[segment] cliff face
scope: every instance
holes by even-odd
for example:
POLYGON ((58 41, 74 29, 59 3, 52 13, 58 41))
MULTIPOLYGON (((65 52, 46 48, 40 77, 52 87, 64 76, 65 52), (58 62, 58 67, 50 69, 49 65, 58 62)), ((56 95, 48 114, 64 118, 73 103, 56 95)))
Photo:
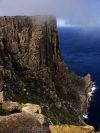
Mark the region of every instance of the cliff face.
POLYGON ((12 54, 13 57, 21 66, 29 68, 33 70, 38 70, 43 67, 47 67, 55 64, 56 59, 60 58, 59 45, 59 41, 57 33, 56 23, 56 19, 53 17, 39 16, 35 16, 37 17, 1 17, 0 20, 0 48, 1 52, 5 53, 9 53, 12 54))
POLYGON ((88 92, 91 88, 93 84, 90 80, 90 76, 86 76, 85 78, 82 78, 69 71, 65 63, 61 58, 60 53, 60 47, 59 40, 56 23, 56 18, 52 16, 39 16, 27 17, 18 16, 14 17, 0 17, 0 90, 3 90, 6 98, 15 101, 22 102, 26 103, 27 102, 35 103, 40 105, 43 111, 43 112, 51 123, 66 124, 72 124, 79 125, 83 124, 82 115, 87 112, 88 102, 88 92))

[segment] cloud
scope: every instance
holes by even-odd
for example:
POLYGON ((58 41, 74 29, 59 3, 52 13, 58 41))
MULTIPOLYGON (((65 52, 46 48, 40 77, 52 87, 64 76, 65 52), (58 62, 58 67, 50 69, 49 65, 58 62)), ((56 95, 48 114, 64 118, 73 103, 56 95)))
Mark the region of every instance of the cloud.
POLYGON ((100 0, 0 0, 0 14, 1 16, 5 15, 30 15, 51 14, 55 15, 59 18, 67 20, 66 23, 68 24, 77 25, 81 25, 100 26, 100 0))

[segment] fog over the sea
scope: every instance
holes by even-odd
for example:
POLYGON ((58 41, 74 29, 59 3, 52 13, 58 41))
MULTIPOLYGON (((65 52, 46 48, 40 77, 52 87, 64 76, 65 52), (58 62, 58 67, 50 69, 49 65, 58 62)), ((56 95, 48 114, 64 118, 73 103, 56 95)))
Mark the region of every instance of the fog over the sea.
POLYGON ((71 26, 77 25, 88 26, 100 26, 100 0, 0 0, 0 16, 23 15, 36 15, 47 14, 56 15, 59 21, 58 22, 59 25, 63 25, 63 26, 67 24, 68 26, 73 25, 71 26), (61 20, 64 20, 64 22, 62 21, 61 23, 61 20))

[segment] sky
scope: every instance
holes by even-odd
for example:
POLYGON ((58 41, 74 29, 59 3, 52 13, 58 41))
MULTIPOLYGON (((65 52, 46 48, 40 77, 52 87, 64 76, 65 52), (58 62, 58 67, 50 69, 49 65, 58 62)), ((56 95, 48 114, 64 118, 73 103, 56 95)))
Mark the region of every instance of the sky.
POLYGON ((0 0, 0 16, 8 16, 25 15, 29 15, 27 16, 36 15, 43 15, 47 14, 54 15, 57 17, 59 27, 60 26, 96 26, 100 26, 100 0, 0 0))

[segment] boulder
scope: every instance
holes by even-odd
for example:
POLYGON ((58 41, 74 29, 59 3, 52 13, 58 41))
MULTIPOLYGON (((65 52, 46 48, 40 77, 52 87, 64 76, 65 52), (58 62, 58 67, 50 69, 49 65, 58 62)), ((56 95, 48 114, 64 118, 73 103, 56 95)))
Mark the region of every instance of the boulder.
POLYGON ((30 114, 29 113, 21 112, 22 113, 18 113, 7 116, 0 116, 0 132, 5 133, 25 133, 23 132, 30 133, 50 133, 50 131, 49 126, 46 126, 45 124, 45 126, 40 123, 39 122, 37 118, 30 114))
POLYGON ((39 123, 43 125, 49 125, 46 118, 43 114, 39 114, 36 113, 32 115, 37 119, 38 119, 39 123))
POLYGON ((26 112, 31 114, 38 113, 40 114, 41 112, 41 107, 39 105, 27 103, 28 104, 23 104, 21 110, 22 112, 26 112))
POLYGON ((38 105, 29 103, 23 104, 22 105, 16 102, 3 102, 2 105, 2 109, 9 112, 15 113, 24 112, 22 113, 27 113, 31 115, 38 120, 41 125, 47 125, 48 121, 47 123, 46 117, 42 114, 41 115, 42 110, 41 112, 41 107, 38 105))
POLYGON ((2 109, 6 111, 13 112, 11 111, 20 112, 21 108, 21 105, 17 102, 3 102, 2 105, 2 109))
POLYGON ((46 117, 40 113, 43 111, 41 111, 41 107, 39 105, 27 103, 28 104, 23 104, 21 110, 23 112, 29 113, 30 114, 36 118, 37 120, 38 118, 39 123, 43 125, 46 125, 47 123, 46 117))

